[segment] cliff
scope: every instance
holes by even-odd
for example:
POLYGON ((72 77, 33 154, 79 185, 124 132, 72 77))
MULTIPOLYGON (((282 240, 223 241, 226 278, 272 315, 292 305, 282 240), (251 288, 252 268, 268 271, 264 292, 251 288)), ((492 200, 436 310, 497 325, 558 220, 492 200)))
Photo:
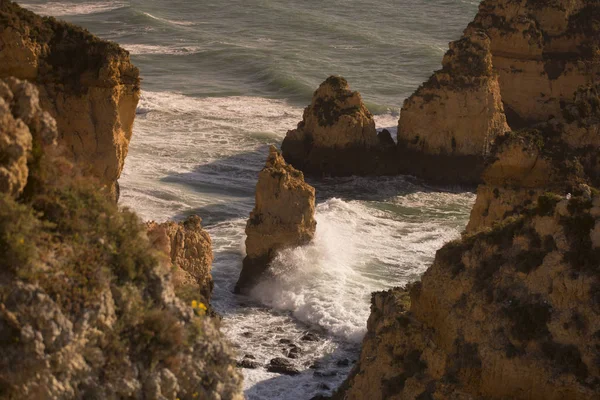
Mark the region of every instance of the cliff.
POLYGON ((393 156, 393 140, 388 136, 377 134, 372 114, 366 108, 359 93, 350 89, 347 81, 343 77, 331 76, 324 81, 315 92, 310 105, 304 110, 303 119, 294 130, 288 131, 282 145, 282 152, 285 160, 296 168, 308 174, 340 176, 351 175, 368 175, 390 173, 390 166, 385 163, 385 156, 393 156))
POLYGON ((315 189, 304 182, 303 174, 285 163, 284 159, 275 147, 271 146, 265 167, 259 174, 255 196, 255 206, 246 225, 246 254, 240 276, 235 288, 235 293, 245 293, 251 290, 266 272, 269 264, 275 257, 278 251, 285 248, 298 246, 308 243, 313 237, 316 229, 315 212, 315 189))
POLYGON ((201 226, 201 219, 197 216, 190 216, 185 221, 178 223, 170 221, 160 224, 153 222, 148 223, 148 236, 156 248, 160 248, 165 254, 169 255, 172 267, 173 283, 176 293, 183 298, 187 298, 191 301, 194 297, 208 306, 210 301, 214 284, 211 275, 211 268, 213 259, 212 244, 210 236, 201 226))
MULTIPOLYGON (((62 151, 55 141, 56 125, 48 114, 41 111, 34 85, 11 78, 0 82, 0 152, 2 184, 0 194, 0 398, 93 398, 208 399, 215 398, 242 399, 241 377, 235 368, 235 361, 216 322, 206 314, 206 307, 200 298, 184 302, 175 294, 169 256, 152 247, 147 237, 145 225, 130 211, 120 211, 94 178, 83 176, 72 162, 61 156, 62 151)), ((182 227, 189 252, 205 248, 207 239, 199 229, 197 219, 191 219, 182 227)), ((181 247, 176 247, 176 260, 181 258, 181 247)))
POLYGON ((497 72, 493 71, 489 37, 480 31, 465 36, 461 39, 450 44, 450 49, 443 58, 443 70, 438 71, 410 97, 403 103, 398 128, 398 161, 401 165, 400 171, 437 181, 470 184, 479 183, 480 176, 494 140, 509 130, 503 108, 497 72))
POLYGON ((60 132, 60 139, 70 159, 78 163, 81 170, 94 176, 104 185, 109 187, 114 197, 118 196, 117 180, 121 173, 131 137, 136 108, 140 93, 139 71, 131 64, 128 53, 113 43, 102 41, 81 28, 50 18, 43 18, 32 13, 7 0, 0 0, 0 78, 12 76, 32 82, 38 87, 41 106, 53 116, 60 132))
POLYGON ((523 0, 509 1, 485 0, 481 4, 477 15, 466 31, 484 30, 490 38, 494 69, 498 72, 502 98, 511 128, 516 129, 537 122, 541 122, 561 114, 561 101, 570 99, 572 95, 579 87, 591 84, 598 79, 600 72, 598 47, 600 40, 598 35, 599 5, 595 0, 549 1, 539 1, 523 0))
POLYGON ((595 2, 484 1, 467 34, 484 29, 491 40, 492 63, 499 76, 500 90, 512 131, 497 137, 492 144, 466 232, 461 239, 448 244, 438 251, 433 264, 418 283, 373 295, 371 311, 360 360, 335 397, 344 399, 587 399, 600 397, 600 311, 599 305, 600 271, 600 158, 600 88, 594 82, 596 63, 586 50, 598 37, 600 6, 595 2), (510 77, 502 66, 508 59, 513 66, 510 77), (556 62, 566 68, 556 71, 556 62), (522 96, 515 94, 523 87, 522 96))

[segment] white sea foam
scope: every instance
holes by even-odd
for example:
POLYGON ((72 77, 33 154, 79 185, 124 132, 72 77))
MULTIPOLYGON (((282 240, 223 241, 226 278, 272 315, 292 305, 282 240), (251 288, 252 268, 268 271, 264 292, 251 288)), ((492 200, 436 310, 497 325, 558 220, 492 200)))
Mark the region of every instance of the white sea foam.
POLYGON ((73 3, 65 2, 45 2, 44 4, 24 3, 20 3, 21 6, 41 15, 50 16, 68 16, 92 14, 104 12, 122 8, 126 6, 125 2, 107 1, 103 2, 73 3))
POLYGON ((197 46, 166 46, 158 45, 136 44, 120 44, 133 55, 155 54, 176 55, 185 55, 196 54, 201 51, 201 47, 197 46))
POLYGON ((195 25, 195 22, 189 21, 172 20, 155 16, 151 14, 146 12, 142 12, 142 14, 150 18, 163 23, 176 25, 183 26, 191 26, 195 25))

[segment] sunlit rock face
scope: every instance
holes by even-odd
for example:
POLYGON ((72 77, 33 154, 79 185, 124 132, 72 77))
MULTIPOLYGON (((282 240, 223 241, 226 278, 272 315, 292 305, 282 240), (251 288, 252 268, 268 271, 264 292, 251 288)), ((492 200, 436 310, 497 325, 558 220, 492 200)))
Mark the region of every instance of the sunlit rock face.
POLYGON ((267 270, 270 263, 281 249, 298 246, 308 243, 314 236, 316 228, 315 213, 315 189, 305 182, 302 173, 286 163, 282 155, 271 145, 265 167, 259 174, 255 197, 255 206, 246 225, 246 256, 243 263, 243 268, 236 286, 235 291, 239 293, 246 293, 259 282, 267 270))
POLYGON ((118 196, 116 183, 121 173, 131 137, 134 118, 140 92, 139 70, 130 62, 129 54, 117 45, 99 39, 83 29, 51 18, 42 18, 9 1, 2 1, 0 5, 0 78, 12 76, 30 81, 38 87, 41 106, 56 120, 60 134, 59 140, 65 147, 71 159, 77 162, 82 170, 96 177, 111 189, 114 197, 118 196))

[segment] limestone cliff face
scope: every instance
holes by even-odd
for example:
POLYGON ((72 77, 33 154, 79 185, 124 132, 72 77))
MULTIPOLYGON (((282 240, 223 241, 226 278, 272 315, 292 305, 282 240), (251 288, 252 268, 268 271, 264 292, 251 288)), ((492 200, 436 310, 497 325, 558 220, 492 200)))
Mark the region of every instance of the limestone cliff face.
POLYGON ((379 139, 372 114, 366 108, 359 93, 350 90, 348 83, 343 77, 331 76, 321 84, 314 94, 311 104, 304 110, 303 119, 298 125, 297 129, 288 132, 282 144, 282 152, 286 161, 304 172, 319 175, 359 175, 372 174, 385 168, 378 161, 380 147, 385 148, 383 136, 379 139))
POLYGON ((55 121, 49 114, 41 109, 37 89, 30 83, 13 78, 0 79, 0 124, 2 131, 0 138, 0 193, 7 193, 14 197, 21 194, 27 183, 29 172, 28 164, 33 161, 32 151, 35 147, 37 152, 56 144, 57 133, 55 121))
POLYGON ((116 192, 116 182, 121 172, 131 136, 135 112, 140 93, 139 71, 130 63, 129 54, 115 44, 100 40, 81 28, 49 18, 42 18, 9 1, 1 0, 0 5, 0 78, 11 76, 28 80, 38 86, 42 108, 50 113, 56 120, 60 133, 60 141, 68 150, 71 159, 77 162, 83 170, 92 174, 116 192))
POLYGON ((421 176, 432 179, 449 168, 454 172, 455 176, 441 179, 459 183, 476 183, 495 138, 509 130, 504 113, 497 74, 493 71, 489 37, 480 31, 466 35, 461 39, 450 44, 450 49, 443 58, 443 70, 438 71, 410 97, 403 104, 398 129, 398 143, 400 163, 404 157, 411 160, 401 170, 407 173, 415 173, 421 176))
POLYGON ((265 166, 259 175, 255 198, 255 206, 246 225, 246 255, 241 273, 235 289, 237 293, 248 292, 261 278, 276 255, 277 251, 285 248, 298 246, 308 243, 313 237, 316 229, 315 212, 315 189, 304 182, 303 174, 285 163, 284 159, 274 146, 270 146, 269 155, 265 166))
POLYGON ((472 232, 490 227, 495 223, 510 215, 517 215, 541 194, 548 191, 566 194, 576 192, 579 184, 588 183, 597 188, 600 184, 600 161, 597 154, 600 143, 600 87, 596 85, 579 87, 569 100, 563 100, 561 115, 546 122, 508 134, 498 144, 494 150, 494 160, 483 173, 484 184, 478 187, 476 203, 472 211, 467 231, 472 232))
POLYGON ((600 249, 596 230, 600 223, 600 196, 587 192, 569 199, 554 195, 543 196, 529 209, 516 218, 508 219, 494 228, 446 245, 438 252, 434 263, 424 275, 421 282, 407 288, 375 294, 360 361, 340 398, 349 399, 560 399, 590 399, 600 396, 600 310, 598 306, 600 249))
POLYGON ((600 42, 598 35, 598 15, 600 8, 598 2, 591 0, 552 1, 510 0, 495 1, 487 0, 480 5, 479 12, 466 31, 484 30, 491 39, 491 47, 494 68, 499 74, 501 94, 511 127, 519 128, 526 124, 542 121, 561 114, 561 101, 569 100, 578 87, 590 84, 598 79, 600 72, 598 46, 600 42))
MULTIPOLYGON (((0 399, 30 398, 35 399, 141 398, 148 399, 243 399, 240 374, 236 369, 233 355, 215 320, 208 315, 199 290, 192 301, 181 299, 174 288, 171 262, 159 242, 154 248, 148 239, 145 226, 133 212, 119 210, 95 178, 82 175, 74 164, 63 157, 55 144, 56 125, 48 114, 41 111, 37 102, 37 90, 32 84, 11 78, 0 82, 0 269, 0 399)), ((197 218, 191 218, 182 225, 166 224, 164 237, 173 232, 172 257, 193 276, 202 274, 210 257, 209 239, 201 229, 197 218)))
POLYGON ((492 63, 499 76, 501 95, 512 131, 495 138, 467 229, 462 238, 443 247, 419 283, 374 295, 370 319, 359 363, 337 396, 344 399, 587 399, 600 397, 600 268, 600 154, 600 101, 594 47, 598 37, 598 2, 558 1, 483 1, 478 15, 465 35, 484 29, 491 40, 492 63))
POLYGON ((195 295, 200 296, 200 300, 208 306, 214 285, 211 274, 211 268, 213 259, 212 244, 210 236, 202 227, 201 220, 198 216, 190 216, 184 222, 176 223, 171 221, 160 224, 153 222, 148 223, 148 235, 151 241, 166 254, 169 255, 173 271, 173 282, 176 292, 181 292, 186 297, 195 295))
POLYGON ((504 113, 497 76, 493 70, 489 38, 482 32, 476 32, 450 44, 450 49, 443 58, 443 69, 437 72, 409 98, 405 101, 399 122, 398 138, 408 149, 429 154, 478 155, 483 156, 489 154, 494 139, 509 130, 504 113))

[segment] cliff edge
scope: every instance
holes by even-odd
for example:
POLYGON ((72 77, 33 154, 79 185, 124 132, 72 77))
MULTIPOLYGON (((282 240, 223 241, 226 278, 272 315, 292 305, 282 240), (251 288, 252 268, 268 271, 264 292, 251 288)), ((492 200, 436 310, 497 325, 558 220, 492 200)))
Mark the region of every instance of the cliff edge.
POLYGON ((11 76, 32 82, 38 87, 41 107, 50 113, 57 123, 61 141, 70 159, 78 163, 81 170, 94 176, 103 184, 109 187, 114 197, 118 196, 117 180, 122 170, 127 153, 140 91, 139 71, 130 61, 129 54, 117 45, 99 39, 83 29, 50 17, 41 17, 8 0, 0 0, 0 78, 11 76))

